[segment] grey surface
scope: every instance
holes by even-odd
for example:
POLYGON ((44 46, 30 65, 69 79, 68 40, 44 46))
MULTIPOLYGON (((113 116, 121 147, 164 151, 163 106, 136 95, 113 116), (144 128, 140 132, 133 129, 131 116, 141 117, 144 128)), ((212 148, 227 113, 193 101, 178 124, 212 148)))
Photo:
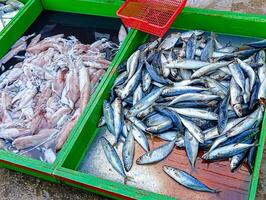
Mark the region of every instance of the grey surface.
MULTIPOLYGON (((51 183, 34 178, 29 176, 14 172, 4 169, 0 169, 0 200, 62 200, 60 199, 69 200, 81 200, 96 199, 94 200, 102 199, 100 200, 107 199, 87 192, 82 191, 58 184, 51 183)), ((217 0, 193 0, 190 2, 198 4, 196 6, 218 9, 227 10, 255 13, 266 13, 266 0, 223 0, 225 1, 217 0)), ((261 200, 266 198, 266 152, 265 150, 261 170, 260 180, 259 187, 259 191, 257 195, 257 199, 261 200)))
POLYGON ((0 169, 0 199, 3 200, 62 200, 86 200, 91 199, 98 200, 102 200, 107 199, 102 197, 72 188, 68 186, 52 183, 44 181, 25 175, 8 170, 4 169, 0 169))

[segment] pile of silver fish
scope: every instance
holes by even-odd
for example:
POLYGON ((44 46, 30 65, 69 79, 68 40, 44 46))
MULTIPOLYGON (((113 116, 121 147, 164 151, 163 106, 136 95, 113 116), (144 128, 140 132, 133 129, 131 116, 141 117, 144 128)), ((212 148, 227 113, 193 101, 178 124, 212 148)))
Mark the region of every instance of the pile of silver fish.
POLYGON ((106 59, 106 50, 109 49, 114 53, 118 50, 118 46, 104 38, 98 40, 91 44, 82 44, 78 39, 73 36, 66 37, 62 34, 56 35, 42 39, 41 33, 37 35, 33 34, 28 36, 24 36, 15 43, 10 51, 0 61, 2 70, 6 71, 0 75, 0 118, 1 122, 0 127, 0 149, 5 149, 20 154, 34 157, 46 162, 53 163, 56 157, 56 152, 60 150, 66 141, 72 129, 87 105, 91 95, 111 62, 106 59), (5 69, 13 58, 19 60, 19 62, 7 70, 5 69))
MULTIPOLYGON (((260 131, 260 127, 263 117, 266 93, 266 75, 265 54, 266 40, 246 44, 236 47, 229 44, 225 45, 221 44, 214 33, 209 35, 203 31, 195 31, 169 34, 164 40, 160 38, 144 44, 137 49, 124 64, 119 67, 119 74, 112 88, 109 101, 105 101, 103 107, 103 116, 99 123, 99 127, 106 124, 108 130, 116 140, 113 145, 106 138, 102 137, 101 142, 106 157, 110 164, 124 179, 128 180, 126 173, 130 171, 134 163, 135 141, 139 144, 146 153, 136 159, 136 165, 145 165, 157 163, 167 158, 175 148, 185 148, 191 168, 195 168, 199 150, 205 151, 202 160, 214 162, 221 160, 230 160, 229 164, 232 172, 239 168, 245 161, 251 174, 253 169, 260 131), (166 143, 154 149, 150 149, 149 142, 154 137, 160 138, 166 143), (118 143, 123 143, 121 160, 117 152, 116 147, 118 143)), ((208 187, 191 175, 184 171, 170 166, 164 166, 162 170, 178 183, 193 190, 216 193, 217 191, 208 187)))
POLYGON ((24 4, 16 0, 0 0, 0 30, 1 32, 4 28, 17 14, 24 6, 24 4))

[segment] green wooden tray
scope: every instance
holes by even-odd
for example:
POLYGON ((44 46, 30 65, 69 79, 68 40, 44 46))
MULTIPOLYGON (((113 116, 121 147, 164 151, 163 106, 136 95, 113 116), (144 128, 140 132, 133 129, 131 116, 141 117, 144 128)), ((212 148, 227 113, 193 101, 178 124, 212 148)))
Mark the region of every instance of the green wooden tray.
POLYGON ((40 1, 34 0, 21 0, 25 5, 19 12, 7 25, 0 33, 1 48, 0 49, 0 57, 2 57, 17 40, 19 36, 23 34, 25 30, 29 27, 41 12, 42 10, 42 6, 40 1))
MULTIPOLYGON (((72 13, 80 13, 90 15, 96 15, 98 16, 109 17, 112 21, 115 16, 115 12, 117 8, 118 1, 109 1, 108 8, 102 1, 98 3, 94 1, 84 1, 80 0, 72 1, 53 0, 52 2, 47 1, 47 8, 46 5, 46 1, 34 0, 29 0, 25 7, 3 32, 0 36, 0 57, 4 56, 10 48, 25 32, 35 21, 38 17, 43 11, 49 10, 72 13), (71 9, 76 5, 81 5, 79 6, 83 8, 83 12, 75 12, 71 9), (94 7, 98 8, 91 11, 87 8, 94 8, 94 7), (55 5, 64 5, 59 8, 55 5), (52 7, 54 3, 55 7, 52 7)), ((76 125, 72 131, 66 143, 58 154, 56 161, 52 164, 45 163, 40 161, 24 156, 17 155, 6 151, 0 150, 0 166, 31 175, 43 179, 50 181, 56 182, 57 180, 52 175, 55 169, 64 157, 67 152, 69 152, 65 150, 70 148, 65 148, 68 144, 72 144, 72 140, 76 135, 80 135, 88 129, 84 129, 87 119, 88 119, 87 114, 90 108, 95 100, 103 82, 101 82, 91 97, 90 101, 87 106, 85 110, 82 114, 76 125)), ((104 77, 103 81, 107 79, 109 72, 110 74, 114 64, 119 56, 113 60, 110 68, 104 77)), ((125 45, 122 45, 118 54, 118 55, 122 54, 122 50, 125 45)), ((113 30, 113 28, 111 23, 106 25, 111 27, 109 28, 113 30)))
MULTIPOLYGON (((101 88, 87 113, 84 128, 80 135, 73 135, 72 139, 65 148, 65 154, 61 157, 54 174, 56 178, 67 184, 113 198, 120 199, 173 199, 168 197, 142 190, 115 182, 102 179, 89 174, 83 173, 77 170, 81 163, 88 149, 99 132, 97 124, 102 114, 102 109, 103 101, 108 98, 110 90, 114 81, 117 76, 117 69, 120 64, 131 55, 134 50, 141 44, 147 40, 148 36, 147 34, 134 30, 132 30, 123 50, 123 54, 118 54, 116 59, 109 70, 110 74, 102 81, 101 88)), ((199 29, 243 37, 250 37, 266 38, 266 16, 246 14, 190 8, 185 8, 182 13, 177 19, 171 28, 180 29, 199 29)), ((262 159, 263 152, 266 134, 266 115, 265 115, 261 132, 255 165, 255 170, 253 174, 249 189, 249 200, 255 199, 258 182, 260 166, 262 159)))

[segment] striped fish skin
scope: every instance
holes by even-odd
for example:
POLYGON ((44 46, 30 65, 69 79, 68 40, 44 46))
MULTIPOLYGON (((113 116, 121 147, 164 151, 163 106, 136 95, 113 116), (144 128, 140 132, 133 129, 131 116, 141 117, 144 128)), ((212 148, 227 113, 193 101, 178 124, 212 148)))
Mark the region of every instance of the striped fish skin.
POLYGON ((220 62, 211 64, 203 67, 199 69, 192 74, 191 78, 198 78, 210 72, 218 69, 224 67, 228 66, 231 62, 232 64, 232 61, 228 62, 220 62))
MULTIPOLYGON (((258 95, 259 93, 260 85, 261 87, 260 81, 258 76, 256 76, 256 79, 255 84, 251 93, 251 95, 249 105, 249 110, 253 110, 255 106, 258 102, 257 103, 257 99, 259 99, 258 95)), ((266 81, 266 78, 265 79, 266 81)))
POLYGON ((252 90, 255 83, 255 80, 256 76, 254 70, 247 64, 239 59, 237 59, 237 61, 240 65, 240 66, 245 72, 248 76, 250 83, 249 82, 250 88, 250 90, 252 90))
POLYGON ((123 145, 122 154, 123 161, 125 169, 128 173, 130 171, 133 165, 135 150, 135 143, 134 138, 130 129, 129 132, 125 141, 123 145))
POLYGON ((190 92, 200 92, 208 90, 206 88, 191 86, 175 86, 173 87, 166 87, 162 93, 163 96, 174 96, 187 93, 190 92))
POLYGON ((244 131, 249 129, 253 127, 256 123, 261 123, 263 116, 263 109, 264 108, 260 107, 259 108, 248 116, 247 116, 245 120, 242 121, 234 127, 226 132, 226 134, 228 137, 232 137, 238 135, 244 131))
POLYGON ((143 92, 147 92, 151 85, 152 80, 148 72, 146 71, 148 70, 143 70, 142 75, 142 82, 143 92))
POLYGON ((155 113, 157 114, 151 116, 145 120, 146 125, 149 126, 153 126, 158 125, 167 121, 168 121, 172 120, 168 118, 170 117, 167 117, 158 113, 155 113))
POLYGON ((215 95, 207 94, 191 93, 185 93, 187 94, 180 95, 178 96, 169 103, 170 106, 175 104, 181 102, 187 101, 189 99, 191 101, 205 101, 216 100, 220 98, 219 96, 215 95))
POLYGON ((177 60, 167 63, 165 63, 165 67, 169 68, 184 69, 193 70, 198 69, 202 67, 206 66, 211 63, 208 62, 192 60, 188 60, 186 59, 184 60, 177 60))
MULTIPOLYGON (((218 127, 215 127, 204 131, 203 132, 205 136, 205 139, 208 140, 214 139, 220 136, 218 129, 218 127)), ((238 118, 230 120, 229 121, 227 124, 227 125, 224 131, 221 135, 225 134, 228 131, 244 120, 247 118, 244 117, 242 118, 238 118)))
POLYGON ((231 72, 234 79, 239 86, 242 90, 243 93, 245 90, 245 76, 242 70, 239 65, 240 64, 233 63, 229 65, 229 68, 231 72))
POLYGON ((250 46, 256 48, 265 48, 266 46, 266 40, 262 40, 260 41, 254 42, 246 44, 248 46, 250 46))
POLYGON ((235 80, 232 77, 230 85, 230 101, 232 108, 233 106, 235 113, 239 116, 237 117, 241 117, 243 116, 241 100, 242 100, 241 97, 241 92, 240 88, 237 84, 235 80))
POLYGON ((140 130, 144 132, 146 131, 147 127, 143 122, 135 117, 131 117, 127 119, 132 123, 140 130))
POLYGON ((249 151, 247 157, 247 161, 248 169, 250 173, 251 174, 252 174, 254 170, 255 160, 256 155, 257 151, 257 147, 255 146, 256 147, 252 147, 249 151))
POLYGON ((222 143, 221 142, 221 146, 224 146, 236 143, 239 143, 245 140, 250 139, 257 135, 259 133, 260 129, 257 127, 255 128, 249 129, 245 131, 240 134, 230 138, 230 139, 222 143))
POLYGON ((108 161, 116 172, 120 174, 120 175, 126 179, 127 177, 127 176, 124 171, 123 165, 116 151, 107 139, 103 137, 102 139, 101 137, 101 144, 103 148, 105 155, 108 161))
POLYGON ((188 130, 200 143, 204 143, 204 135, 202 134, 202 130, 192 122, 182 117, 180 117, 181 120, 183 124, 188 130))
POLYGON ((122 126, 123 128, 122 121, 122 100, 120 98, 116 98, 113 105, 114 111, 114 130, 115 140, 115 144, 117 144, 119 139, 122 132, 122 126))
POLYGON ((172 151, 175 145, 176 140, 174 138, 174 140, 163 145, 148 152, 143 155, 139 158, 137 159, 136 163, 139 165, 144 165, 156 163, 161 161, 165 159, 172 151))
POLYGON ((159 138, 165 141, 172 141, 176 138, 180 138, 181 137, 181 133, 180 133, 176 131, 167 131, 159 134, 155 134, 154 136, 159 138))
POLYGON ((202 61, 207 61, 212 57, 214 50, 214 44, 215 46, 214 41, 212 36, 207 43, 207 44, 203 50, 200 58, 202 61))
POLYGON ((129 110, 128 115, 129 116, 135 116, 140 112, 144 110, 153 104, 160 96, 164 89, 165 88, 160 88, 153 90, 151 93, 144 97, 129 110))
POLYGON ((229 100, 230 98, 229 93, 222 101, 219 106, 218 123, 218 132, 221 134, 224 130, 226 127, 228 120, 228 110, 229 100))
POLYGON ((168 117, 172 120, 173 125, 176 129, 182 133, 184 133, 184 128, 180 119, 179 115, 176 113, 170 110, 169 108, 165 107, 160 107, 158 106, 154 108, 160 113, 168 117))
POLYGON ((107 125, 107 127, 110 132, 110 133, 115 134, 114 129, 114 123, 113 118, 114 120, 114 115, 113 110, 109 102, 105 101, 104 102, 103 109, 103 113, 105 121, 107 125))
POLYGON ((166 79, 165 79, 159 75, 158 74, 154 69, 155 68, 146 61, 145 64, 146 64, 146 68, 152 80, 153 80, 164 85, 168 85, 172 83, 170 80, 166 79))
POLYGON ((144 133, 134 125, 131 125, 130 129, 132 134, 134 137, 134 138, 145 151, 148 152, 150 149, 148 140, 144 133))
POLYGON ((122 90, 116 89, 116 93, 122 98, 120 99, 124 99, 128 97, 135 89, 138 85, 138 84, 141 79, 141 73, 142 69, 140 68, 139 68, 136 73, 132 76, 132 78, 128 80, 127 84, 123 88, 122 90))
POLYGON ((151 133, 156 134, 164 132, 171 129, 173 127, 173 123, 170 119, 170 121, 167 121, 161 124, 155 126, 149 127, 146 129, 146 131, 151 133))
POLYGON ((203 80, 209 88, 209 89, 212 93, 221 97, 222 99, 227 93, 227 88, 215 80, 205 76, 203 79, 203 80))
POLYGON ((181 115, 187 116, 193 118, 193 117, 201 119, 212 120, 217 121, 218 119, 218 115, 216 113, 207 111, 203 109, 189 108, 171 108, 172 111, 176 112, 181 115))
POLYGON ((193 33, 189 40, 188 40, 186 48, 186 58, 189 59, 194 59, 197 47, 196 35, 193 33))
MULTIPOLYGON (((231 172, 233 172, 237 170, 243 163, 243 162, 245 159, 246 158, 247 158, 248 153, 252 148, 256 148, 254 147, 252 147, 249 151, 245 151, 236 155, 231 158, 230 163, 230 168, 231 172)), ((253 141, 253 139, 250 139, 244 143, 248 144, 251 144, 253 141)))
POLYGON ((139 85, 136 89, 133 95, 133 106, 139 101, 143 98, 144 94, 143 93, 143 91, 140 83, 139 85))
POLYGON ((186 172, 182 170, 168 166, 164 166, 163 169, 164 172, 178 183, 192 190, 204 192, 216 193, 219 192, 215 190, 210 188, 201 182, 197 179, 186 172))
POLYGON ((135 73, 137 69, 138 64, 140 55, 141 52, 138 50, 133 54, 132 55, 128 60, 126 68, 127 66, 128 78, 128 79, 132 78, 132 77, 135 73))
POLYGON ((248 150, 249 149, 255 145, 256 144, 250 144, 240 143, 238 144, 233 144, 226 146, 214 149, 214 150, 205 154, 204 154, 202 158, 205 160, 218 160, 225 159, 231 157, 248 150))
POLYGON ((237 170, 242 164, 247 155, 247 153, 246 152, 242 152, 242 153, 236 155, 232 157, 231 161, 230 162, 230 168, 231 172, 233 172, 237 170))
POLYGON ((195 168, 195 165, 198 153, 199 147, 199 143, 192 135, 188 130, 186 130, 185 135, 185 146, 188 158, 190 162, 191 166, 195 168))

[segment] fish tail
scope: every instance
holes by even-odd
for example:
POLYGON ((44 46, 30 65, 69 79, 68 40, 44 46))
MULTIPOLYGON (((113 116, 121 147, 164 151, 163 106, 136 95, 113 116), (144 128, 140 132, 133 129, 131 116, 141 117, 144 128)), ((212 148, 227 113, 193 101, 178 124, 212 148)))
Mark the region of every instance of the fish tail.
POLYGON ((206 160, 207 159, 210 152, 205 153, 202 157, 202 159, 206 160))
POLYGON ((247 167, 250 174, 251 176, 253 173, 253 167, 248 164, 247 167))
POLYGON ((259 104, 265 107, 266 105, 266 99, 264 98, 260 98, 259 100, 259 104))
POLYGON ((218 195, 223 191, 219 190, 213 190, 213 192, 218 194, 218 195))
POLYGON ((253 146, 254 147, 259 147, 261 145, 257 142, 259 141, 256 141, 253 146))
POLYGON ((150 135, 151 139, 153 140, 155 136, 154 135, 153 133, 146 131, 146 133, 150 135))
POLYGON ((117 149, 118 147, 118 142, 116 142, 111 146, 117 149))
POLYGON ((250 110, 251 110, 257 105, 261 103, 259 102, 261 101, 257 100, 256 101, 250 104, 249 109, 250 110))
POLYGON ((124 179, 124 183, 126 186, 128 182, 133 182, 134 178, 129 176, 126 176, 124 179))

